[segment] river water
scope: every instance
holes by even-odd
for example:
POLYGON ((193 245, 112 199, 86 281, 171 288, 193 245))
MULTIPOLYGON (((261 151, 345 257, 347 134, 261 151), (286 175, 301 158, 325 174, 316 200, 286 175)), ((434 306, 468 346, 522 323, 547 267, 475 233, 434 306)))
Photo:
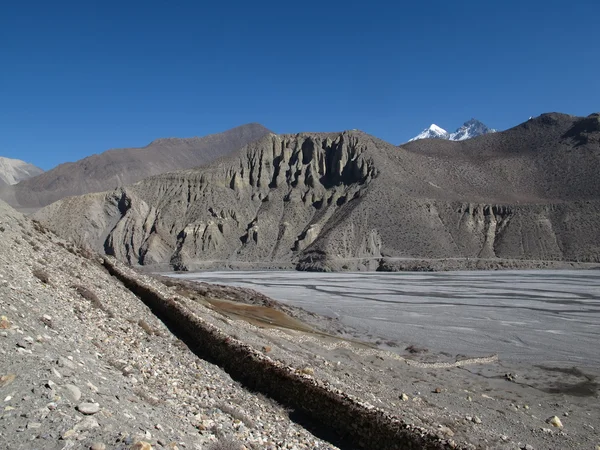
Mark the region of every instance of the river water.
POLYGON ((585 367, 600 367, 600 271, 480 271, 476 272, 396 273, 363 272, 359 273, 329 273, 250 271, 200 272, 174 275, 186 279, 252 288, 275 299, 313 312, 338 318, 344 323, 374 336, 456 355, 480 356, 497 353, 506 361, 538 363, 585 367))

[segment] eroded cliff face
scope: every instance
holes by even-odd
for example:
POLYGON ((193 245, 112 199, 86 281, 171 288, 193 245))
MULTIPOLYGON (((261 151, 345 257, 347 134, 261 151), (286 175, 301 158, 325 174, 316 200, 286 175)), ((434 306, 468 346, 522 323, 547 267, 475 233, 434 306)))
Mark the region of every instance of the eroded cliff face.
POLYGON ((429 151, 424 154, 399 149, 361 132, 284 135, 270 135, 242 149, 239 153, 202 168, 159 175, 111 192, 64 199, 40 211, 36 217, 60 234, 103 251, 131 264, 171 266, 176 269, 253 265, 257 267, 294 267, 306 270, 379 269, 383 261, 419 259, 535 260, 600 262, 600 193, 596 177, 587 176, 562 185, 551 169, 564 167, 566 181, 600 163, 600 148, 594 143, 597 135, 594 117, 564 125, 564 130, 575 130, 573 136, 558 132, 551 150, 547 134, 540 150, 518 152, 512 148, 522 135, 534 134, 547 125, 541 118, 539 123, 489 137, 490 143, 505 142, 508 150, 480 155, 456 142, 456 154, 429 151), (580 134, 588 143, 581 144, 580 134))
MULTIPOLYGON (((343 134, 320 136, 301 135, 281 137, 274 135, 246 148, 241 157, 223 161, 203 172, 189 171, 154 177, 106 196, 100 216, 118 217, 118 221, 104 220, 95 237, 90 240, 90 233, 79 236, 97 247, 101 244, 105 252, 133 264, 153 264, 168 263, 180 270, 197 261, 291 261, 295 255, 310 246, 319 235, 323 226, 352 200, 357 200, 378 172, 357 135, 343 134), (105 236, 100 230, 107 226, 111 228, 105 236)), ((98 214, 98 204, 91 208, 98 214)))

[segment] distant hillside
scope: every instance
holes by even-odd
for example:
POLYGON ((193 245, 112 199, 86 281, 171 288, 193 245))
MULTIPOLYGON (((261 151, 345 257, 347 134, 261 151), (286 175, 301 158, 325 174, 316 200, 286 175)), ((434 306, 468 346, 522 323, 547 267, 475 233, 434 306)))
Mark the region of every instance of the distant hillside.
POLYGON ((9 185, 13 185, 21 181, 43 173, 43 170, 33 165, 21 160, 8 158, 4 157, 0 157, 0 186, 9 185))
POLYGON ((157 140, 142 148, 131 148, 110 150, 100 154, 93 155, 73 163, 65 163, 38 176, 19 183, 16 186, 0 188, 0 198, 17 208, 38 208, 68 196, 102 191, 133 183, 149 176, 175 170, 192 168, 215 160, 241 148, 245 145, 271 132, 260 124, 248 124, 224 132, 203 137, 197 137, 185 139, 173 138, 157 140))
POLYGON ((132 264, 160 264, 180 268, 192 268, 209 262, 224 266, 258 262, 275 267, 290 263, 301 269, 321 270, 366 268, 391 270, 406 259, 472 259, 490 262, 501 260, 600 261, 600 126, 600 117, 596 114, 585 118, 553 113, 543 115, 511 129, 465 141, 419 140, 397 147, 361 132, 268 135, 235 153, 200 169, 158 175, 121 189, 62 200, 42 210, 35 216, 59 233, 102 250, 132 264))

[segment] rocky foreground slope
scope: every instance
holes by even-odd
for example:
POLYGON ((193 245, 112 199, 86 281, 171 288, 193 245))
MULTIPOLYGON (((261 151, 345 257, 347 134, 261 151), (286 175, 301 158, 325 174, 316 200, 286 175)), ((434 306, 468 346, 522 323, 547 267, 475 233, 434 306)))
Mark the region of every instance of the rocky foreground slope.
POLYGON ((212 266, 293 267, 312 270, 436 268, 453 267, 538 267, 561 262, 600 262, 600 155, 600 117, 597 113, 586 118, 547 113, 509 130, 463 141, 425 140, 412 142, 399 148, 361 132, 284 135, 268 135, 231 156, 201 168, 156 176, 113 191, 65 199, 42 209, 35 217, 58 233, 132 264, 169 266, 179 269, 212 266))
POLYGON ((6 186, 0 189, 0 198, 15 207, 24 210, 37 209, 65 197, 103 191, 136 182, 146 177, 175 170, 191 168, 209 163, 238 149, 270 132, 260 124, 246 124, 221 133, 200 137, 181 139, 175 138, 159 139, 142 148, 113 149, 99 154, 90 156, 76 162, 62 164, 40 175, 23 181, 13 186, 6 186))
POLYGON ((336 321, 299 314, 251 291, 155 279, 138 273, 115 260, 90 253, 59 238, 0 203, 0 448, 15 449, 115 448, 120 449, 184 448, 222 450, 263 449, 450 449, 581 449, 598 445, 598 373, 587 368, 513 367, 493 356, 482 358, 436 354, 425 349, 394 342, 366 344, 338 334, 336 321), (377 349, 378 345, 394 348, 394 352, 377 349))

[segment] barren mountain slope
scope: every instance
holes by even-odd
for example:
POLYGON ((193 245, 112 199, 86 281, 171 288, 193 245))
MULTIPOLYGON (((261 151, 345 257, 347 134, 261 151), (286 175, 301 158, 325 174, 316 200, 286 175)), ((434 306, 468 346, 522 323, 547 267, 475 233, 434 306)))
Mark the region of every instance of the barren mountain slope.
POLYGON ((212 161, 230 153, 267 134, 269 130, 258 124, 248 124, 220 133, 198 138, 181 139, 173 138, 155 140, 146 147, 109 150, 101 154, 93 155, 73 163, 65 163, 36 177, 24 181, 14 186, 0 188, 0 198, 17 208, 38 208, 68 196, 102 191, 133 183, 146 177, 174 170, 192 168, 212 161))
POLYGON ((43 170, 31 164, 21 160, 3 157, 0 156, 0 186, 11 185, 18 183, 18 182, 43 173, 43 170))
POLYGON ((294 265, 302 269, 381 268, 392 269, 399 259, 473 258, 482 260, 600 261, 600 230, 596 225, 600 217, 600 126, 598 114, 583 118, 548 113, 507 131, 460 142, 434 140, 416 141, 399 148, 360 132, 268 136, 249 145, 236 154, 199 169, 159 175, 116 191, 66 199, 41 210, 36 217, 58 232, 135 264, 169 264, 178 269, 209 263, 218 265, 252 263, 275 267, 294 265))

